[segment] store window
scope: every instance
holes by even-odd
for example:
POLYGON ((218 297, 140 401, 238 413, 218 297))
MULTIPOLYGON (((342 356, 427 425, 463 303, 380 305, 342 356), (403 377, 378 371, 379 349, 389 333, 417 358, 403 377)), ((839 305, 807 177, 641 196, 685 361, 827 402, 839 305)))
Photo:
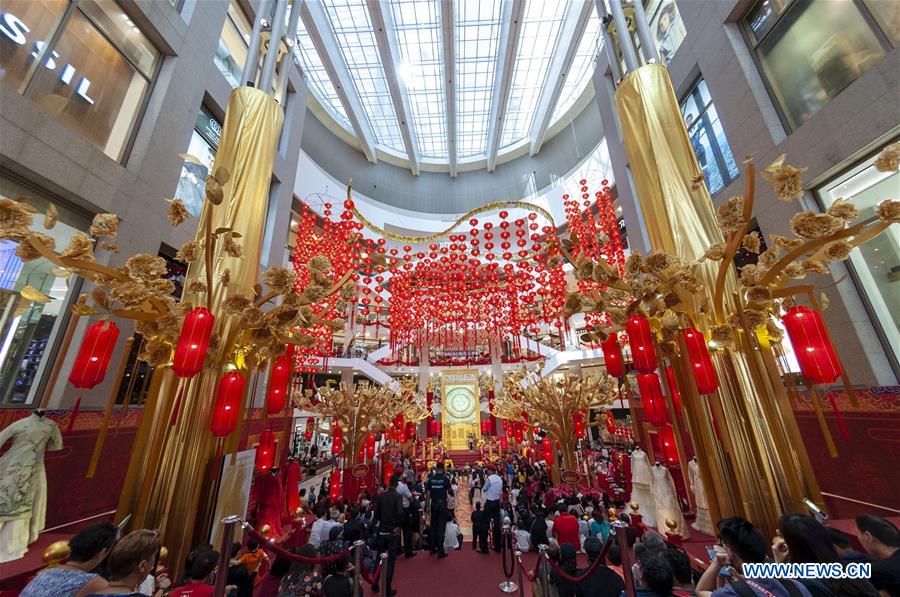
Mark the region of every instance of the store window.
POLYGON ((249 21, 235 0, 231 0, 216 52, 213 62, 233 87, 241 85, 240 79, 247 55, 252 29, 249 21))
MULTIPOLYGON (((900 361, 900 273, 900 231, 897 226, 891 226, 881 234, 852 251, 849 258, 851 270, 876 324, 880 328, 886 349, 892 357, 895 365, 900 361)), ((882 200, 896 197, 900 182, 900 172, 879 172, 873 164, 876 158, 872 157, 821 187, 817 192, 823 206, 827 208, 839 198, 852 202, 860 211, 859 220, 874 217, 877 204, 882 200)))
POLYGON ((705 80, 700 78, 681 103, 681 110, 692 145, 710 194, 714 195, 738 176, 738 169, 726 137, 725 132, 713 103, 705 80))
POLYGON ((867 0, 818 1, 810 0, 758 0, 743 19, 743 28, 754 51, 764 76, 785 121, 791 129, 799 127, 851 83, 881 60, 890 48, 889 34, 896 44, 900 17, 897 1, 867 0))
POLYGON ((653 33, 657 47, 664 65, 668 65, 686 36, 686 31, 676 4, 675 0, 650 0, 646 7, 646 12, 650 19, 650 28, 653 33))
POLYGON ((113 159, 122 161, 141 113, 159 61, 159 53, 118 5, 112 1, 86 0, 71 3, 60 0, 4 0, 0 24, 0 77, 5 85, 14 87, 67 126, 75 130, 113 159), (41 66, 35 63, 46 40, 55 40, 44 54, 41 66))
POLYGON ((175 196, 181 199, 190 213, 194 216, 199 216, 205 195, 205 181, 213 165, 222 130, 222 126, 205 107, 201 107, 187 152, 198 160, 188 159, 184 161, 175 196))
MULTIPOLYGON (((0 404, 31 404, 36 398, 38 383, 43 371, 52 364, 54 349, 48 346, 52 339, 59 337, 59 329, 73 297, 80 287, 75 278, 43 258, 24 262, 15 254, 19 242, 3 239, 0 243, 0 404)), ((68 208, 60 202, 54 202, 59 210, 59 220, 51 230, 43 228, 41 213, 52 203, 49 197, 0 173, 0 196, 10 198, 25 196, 38 213, 31 228, 55 238, 56 247, 65 247, 76 232, 89 230, 90 218, 84 214, 68 208)))

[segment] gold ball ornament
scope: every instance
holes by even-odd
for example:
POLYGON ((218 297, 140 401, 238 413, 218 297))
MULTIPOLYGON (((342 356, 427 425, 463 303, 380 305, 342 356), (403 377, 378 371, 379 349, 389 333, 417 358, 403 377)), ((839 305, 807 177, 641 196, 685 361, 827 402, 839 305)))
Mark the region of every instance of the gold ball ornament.
POLYGON ((169 551, 166 546, 161 546, 159 554, 159 563, 162 564, 166 563, 168 558, 169 552, 169 551))
POLYGON ((260 529, 260 533, 264 536, 268 537, 270 532, 271 532, 271 526, 268 524, 263 524, 260 529))
POLYGON ((665 520, 665 524, 670 534, 674 534, 676 530, 677 526, 677 524, 674 520, 670 518, 666 518, 665 520))
POLYGON ((71 555, 71 550, 68 544, 68 541, 62 540, 51 543, 45 550, 42 555, 42 558, 45 564, 49 567, 54 567, 64 562, 71 555))
POLYGON ((640 507, 638 503, 634 501, 629 502, 629 506, 634 514, 638 514, 639 513, 639 509, 640 507))

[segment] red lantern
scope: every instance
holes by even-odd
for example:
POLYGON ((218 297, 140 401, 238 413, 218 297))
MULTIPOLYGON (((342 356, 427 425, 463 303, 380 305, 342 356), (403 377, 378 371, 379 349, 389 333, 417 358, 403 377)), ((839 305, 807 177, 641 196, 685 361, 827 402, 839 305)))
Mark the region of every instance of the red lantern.
POLYGON ((304 434, 304 438, 308 441, 312 439, 315 422, 314 418, 311 417, 307 419, 306 426, 304 434))
POLYGON ((292 366, 291 359, 286 354, 278 357, 273 363, 267 390, 267 399, 266 406, 268 415, 280 413, 284 409, 286 402, 288 386, 292 371, 292 366))
POLYGON ((237 371, 232 371, 225 374, 220 380, 211 420, 210 428, 214 436, 218 438, 225 437, 236 429, 245 381, 244 377, 237 371))
POLYGON ((842 368, 834 347, 829 337, 820 313, 803 306, 793 306, 782 319, 800 366, 803 376, 810 381, 817 384, 833 383, 836 379, 842 375, 842 368))
POLYGON ((178 344, 175 351, 172 368, 178 377, 187 378, 192 377, 201 371, 206 357, 209 341, 215 321, 210 311, 203 307, 196 307, 186 315, 182 327, 178 344))
POLYGON ((342 442, 343 436, 342 427, 341 429, 340 425, 334 424, 332 432, 332 453, 339 454, 342 450, 343 446, 342 442))
POLYGON ((404 435, 406 441, 414 441, 416 438, 416 434, 415 423, 411 422, 407 422, 404 435))
POLYGON ((394 463, 388 458, 384 464, 383 471, 383 480, 385 485, 389 485, 390 479, 394 472, 394 463))
POLYGON ((605 364, 608 373, 614 377, 622 377, 625 373, 625 368, 624 361, 617 333, 612 333, 605 341, 601 343, 601 347, 604 357, 605 364))
POLYGON ((260 473, 264 473, 272 468, 274 463, 275 449, 275 436, 274 432, 270 430, 265 430, 260 437, 260 441, 256 449, 256 459, 255 463, 257 469, 260 473))
POLYGON ((542 443, 543 447, 543 458, 550 467, 555 463, 554 452, 552 441, 549 436, 544 438, 542 443))
POLYGON ((682 332, 691 368, 699 393, 705 395, 715 392, 718 387, 718 379, 709 353, 704 335, 699 331, 693 328, 685 328, 682 332))
POLYGON ((69 376, 69 381, 78 389, 90 389, 102 382, 109 366, 112 354, 119 335, 119 329, 112 321, 98 321, 91 325, 87 330, 69 376))
POLYGON ((488 420, 483 420, 480 422, 480 426, 482 435, 489 435, 490 433, 490 421, 488 420))
POLYGON ((333 500, 337 498, 341 495, 341 486, 342 470, 335 468, 332 472, 330 478, 329 493, 329 497, 333 500))
POLYGON ((606 426, 607 430, 611 435, 615 435, 617 429, 615 420, 611 413, 607 412, 606 415, 606 426))
POLYGON ((654 347, 653 336, 649 322, 645 317, 638 315, 634 315, 626 321, 626 329, 631 349, 634 366, 639 373, 648 374, 652 373, 656 370, 658 365, 654 347))
POLYGON ((573 423, 575 435, 576 439, 581 439, 585 437, 585 428, 584 415, 581 411, 577 411, 573 413, 573 423))
POLYGON ((506 435, 502 435, 501 437, 500 435, 500 446, 501 450, 506 451, 508 448, 508 439, 506 435))
POLYGON ((373 433, 369 433, 366 438, 365 449, 365 454, 368 459, 373 459, 375 455, 375 436, 373 433))
POLYGON ((669 424, 665 424, 659 431, 659 438, 661 445, 663 458, 666 464, 670 465, 678 462, 678 454, 677 445, 675 439, 673 427, 669 424))
POLYGON ((665 408, 665 402, 658 376, 654 373, 648 373, 646 374, 639 374, 637 377, 641 400, 643 404, 646 417, 650 423, 657 427, 659 427, 666 423, 667 419, 665 408))

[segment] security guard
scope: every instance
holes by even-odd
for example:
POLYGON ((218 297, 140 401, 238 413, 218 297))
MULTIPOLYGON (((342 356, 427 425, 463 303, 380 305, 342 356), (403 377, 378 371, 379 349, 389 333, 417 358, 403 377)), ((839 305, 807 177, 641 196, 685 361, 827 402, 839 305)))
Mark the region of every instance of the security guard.
POLYGON ((447 503, 447 498, 454 495, 449 479, 446 475, 443 461, 436 464, 436 473, 427 480, 425 488, 429 496, 431 506, 431 543, 430 554, 438 553, 438 559, 448 556, 444 548, 444 540, 446 525, 448 520, 447 503))

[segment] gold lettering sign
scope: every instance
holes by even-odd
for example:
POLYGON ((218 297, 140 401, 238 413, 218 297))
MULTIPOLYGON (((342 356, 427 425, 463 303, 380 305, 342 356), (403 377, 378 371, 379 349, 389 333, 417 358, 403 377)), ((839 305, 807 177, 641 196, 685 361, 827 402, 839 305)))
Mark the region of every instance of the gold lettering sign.
POLYGON ((474 370, 443 372, 441 376, 443 402, 442 403, 442 429, 443 443, 451 450, 466 450, 468 446, 468 439, 470 435, 474 437, 476 441, 480 439, 480 401, 478 381, 478 372, 474 370))

